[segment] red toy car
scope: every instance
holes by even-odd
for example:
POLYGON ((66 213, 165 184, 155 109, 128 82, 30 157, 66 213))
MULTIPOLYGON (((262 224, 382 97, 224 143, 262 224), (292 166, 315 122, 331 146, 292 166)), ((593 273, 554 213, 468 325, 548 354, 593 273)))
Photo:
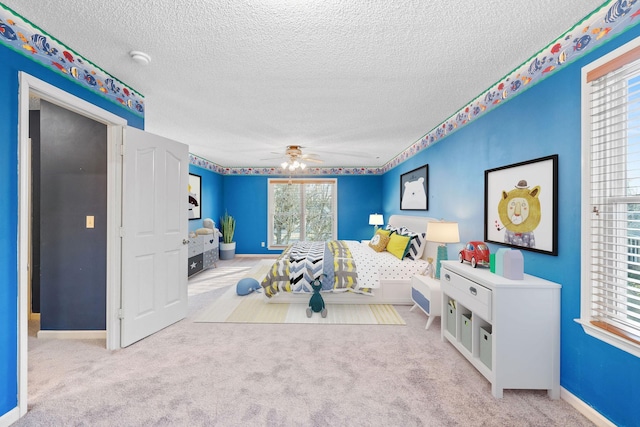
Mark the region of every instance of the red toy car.
POLYGON ((484 242, 478 241, 469 241, 465 246, 459 253, 459 259, 461 263, 465 261, 470 262, 472 267, 475 269, 478 264, 485 266, 489 266, 490 262, 490 250, 484 242))

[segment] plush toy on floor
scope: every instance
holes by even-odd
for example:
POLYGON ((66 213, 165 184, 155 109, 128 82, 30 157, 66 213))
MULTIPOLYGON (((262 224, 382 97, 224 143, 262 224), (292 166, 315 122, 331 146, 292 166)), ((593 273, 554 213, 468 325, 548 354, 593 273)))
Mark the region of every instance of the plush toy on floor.
POLYGON ((310 299, 309 306, 306 311, 307 317, 310 318, 313 312, 320 312, 322 317, 326 318, 327 314, 327 310, 325 306, 324 300, 320 292, 322 285, 320 278, 315 278, 311 283, 313 290, 313 294, 310 299))

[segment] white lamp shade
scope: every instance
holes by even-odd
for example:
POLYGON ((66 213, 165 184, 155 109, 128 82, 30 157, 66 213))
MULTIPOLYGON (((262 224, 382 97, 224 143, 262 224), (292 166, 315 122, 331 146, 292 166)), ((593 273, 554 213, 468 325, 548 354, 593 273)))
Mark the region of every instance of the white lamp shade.
POLYGON ((460 241, 458 227, 458 223, 454 222, 447 222, 443 221, 437 222, 429 222, 427 227, 426 240, 428 241, 440 243, 456 243, 460 241))
POLYGON ((382 225, 384 224, 383 215, 381 214, 370 214, 369 217, 369 225, 382 225))

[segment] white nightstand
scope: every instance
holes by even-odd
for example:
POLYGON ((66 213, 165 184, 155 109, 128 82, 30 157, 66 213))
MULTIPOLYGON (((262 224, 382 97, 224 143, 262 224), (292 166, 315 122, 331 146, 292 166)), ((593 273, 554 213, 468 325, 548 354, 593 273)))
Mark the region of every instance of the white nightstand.
POLYGON ((441 315, 441 298, 440 281, 423 275, 414 275, 411 280, 412 286, 412 299, 414 302, 414 306, 409 310, 411 311, 417 307, 420 307, 423 312, 428 315, 428 320, 424 329, 428 329, 435 317, 441 315))

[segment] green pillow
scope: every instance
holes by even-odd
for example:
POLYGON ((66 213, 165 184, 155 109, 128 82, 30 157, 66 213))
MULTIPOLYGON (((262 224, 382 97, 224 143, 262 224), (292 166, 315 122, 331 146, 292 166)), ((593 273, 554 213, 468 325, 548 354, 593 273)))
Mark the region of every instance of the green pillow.
POLYGON ((387 245, 386 250, 401 260, 404 258, 408 251, 411 239, 411 236, 403 236, 396 233, 392 233, 390 237, 389 243, 387 245))

